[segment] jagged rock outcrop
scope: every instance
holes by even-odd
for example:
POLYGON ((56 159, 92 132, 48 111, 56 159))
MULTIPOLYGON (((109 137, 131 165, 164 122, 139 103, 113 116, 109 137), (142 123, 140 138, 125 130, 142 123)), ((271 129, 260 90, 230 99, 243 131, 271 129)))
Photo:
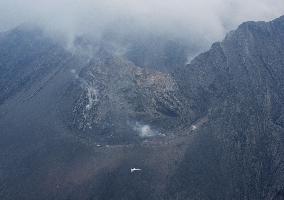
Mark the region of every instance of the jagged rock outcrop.
MULTIPOLYGON (((0 68, 3 72, 0 76, 1 85, 0 94, 3 127, 9 127, 11 132, 17 132, 13 126, 7 126, 11 121, 5 119, 13 118, 13 123, 21 124, 23 116, 27 121, 33 121, 32 116, 37 116, 36 122, 37 126, 47 126, 52 130, 82 136, 88 140, 93 137, 96 141, 112 143, 129 142, 139 140, 143 127, 150 132, 141 134, 146 137, 148 135, 173 134, 178 126, 186 120, 186 113, 191 111, 186 106, 186 101, 181 94, 175 81, 169 74, 138 67, 124 57, 116 55, 106 49, 104 45, 89 47, 81 38, 71 50, 67 50, 37 29, 21 27, 5 34, 1 41, 1 58, 0 68), (48 120, 53 126, 46 125, 48 120), (19 110, 23 110, 20 115, 19 110)), ((33 131, 33 126, 24 131, 33 131)), ((23 130, 27 128, 23 122, 23 130)))
MULTIPOLYGON (((155 61, 160 57, 141 55, 142 60, 135 54, 140 51, 128 52, 124 55, 114 53, 104 42, 92 44, 81 38, 71 51, 47 37, 41 31, 17 29, 0 35, 0 83, 0 199, 7 199, 117 199, 256 199, 283 199, 284 187, 283 145, 284 119, 283 113, 284 101, 284 16, 271 22, 248 22, 240 25, 238 29, 229 33, 223 41, 213 44, 211 49, 195 58, 190 64, 180 67, 169 75, 164 68, 143 65, 153 65, 163 63, 164 59, 155 61), (132 167, 138 167, 143 170, 137 174, 129 172, 132 167), (162 69, 162 73, 153 69, 162 69)), ((182 61, 183 55, 177 62, 182 61)))
POLYGON ((76 79, 70 87, 69 93, 63 98, 74 98, 70 95, 76 94, 75 102, 72 104, 72 108, 68 108, 73 119, 68 120, 73 128, 88 133, 89 137, 99 135, 98 140, 104 136, 111 137, 117 142, 120 138, 126 137, 129 142, 134 135, 137 128, 137 124, 156 127, 156 133, 172 134, 178 126, 186 120, 185 116, 189 109, 185 109, 186 101, 180 93, 177 85, 174 79, 168 74, 140 68, 125 59, 114 56, 104 51, 100 51, 88 64, 89 65, 79 71, 72 71, 76 79))
POLYGON ((283 168, 283 136, 284 132, 282 120, 284 101, 283 95, 284 55, 284 18, 282 17, 271 22, 249 22, 242 24, 236 31, 230 32, 222 42, 213 44, 210 50, 194 59, 192 63, 183 68, 176 73, 176 78, 189 99, 193 99, 191 107, 198 116, 208 115, 209 121, 200 132, 194 147, 190 147, 181 167, 177 172, 178 176, 178 184, 173 180, 173 186, 176 190, 175 195, 180 194, 180 198, 195 197, 192 199, 273 199, 277 191, 283 191, 283 168))

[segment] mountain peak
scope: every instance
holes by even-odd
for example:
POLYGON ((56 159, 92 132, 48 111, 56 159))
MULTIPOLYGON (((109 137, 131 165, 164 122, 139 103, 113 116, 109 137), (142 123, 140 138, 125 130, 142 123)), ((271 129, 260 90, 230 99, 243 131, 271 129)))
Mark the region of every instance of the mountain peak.
POLYGON ((245 22, 238 29, 229 33, 223 41, 214 43, 210 50, 199 55, 189 65, 183 66, 184 49, 177 44, 150 40, 136 44, 123 54, 115 52, 109 44, 92 43, 83 38, 74 43, 80 48, 90 48, 90 57, 68 51, 55 42, 32 31, 13 31, 0 37, 0 193, 1 199, 137 199, 153 200, 168 199, 249 199, 254 200, 283 199, 284 177, 284 142, 283 137, 284 123, 284 39, 283 16, 271 22, 245 22), (132 174, 128 171, 135 165, 144 170, 140 173, 132 174), (171 74, 166 71, 168 66, 179 66, 171 74), (172 62, 165 68, 160 65, 172 62))

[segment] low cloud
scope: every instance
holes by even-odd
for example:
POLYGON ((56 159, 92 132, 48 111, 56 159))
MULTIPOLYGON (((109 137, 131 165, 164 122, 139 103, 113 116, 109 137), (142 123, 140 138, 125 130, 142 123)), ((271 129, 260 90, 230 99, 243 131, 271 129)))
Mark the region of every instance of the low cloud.
POLYGON ((65 39, 71 41, 76 37, 82 35, 88 35, 92 37, 99 38, 108 30, 115 31, 118 35, 139 34, 153 34, 188 40, 188 42, 205 48, 215 41, 223 38, 226 32, 234 28, 243 21, 252 20, 270 20, 284 14, 284 0, 201 0, 197 1, 193 0, 47 0, 0 0, 0 30, 8 29, 22 23, 34 23, 42 27, 48 32, 52 34, 59 35, 65 39))

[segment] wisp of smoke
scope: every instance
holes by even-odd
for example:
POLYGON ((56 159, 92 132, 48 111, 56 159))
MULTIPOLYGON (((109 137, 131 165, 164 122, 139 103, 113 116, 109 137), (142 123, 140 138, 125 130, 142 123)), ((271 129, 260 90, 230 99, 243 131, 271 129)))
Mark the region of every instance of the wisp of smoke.
POLYGON ((193 0, 47 0, 0 0, 0 30, 8 29, 21 23, 33 23, 42 27, 50 33, 64 37, 64 39, 72 41, 76 36, 85 35, 90 35, 93 37, 99 37, 107 31, 111 30, 123 35, 132 34, 148 34, 167 35, 173 38, 177 37, 182 38, 198 43, 202 46, 206 46, 214 41, 221 39, 227 31, 235 27, 243 21, 252 20, 268 20, 284 14, 284 0, 201 0, 197 1, 193 0))
POLYGON ((138 132, 138 133, 141 138, 147 138, 157 136, 161 134, 157 131, 152 129, 151 126, 146 124, 142 124, 138 122, 136 122, 133 128, 134 130, 138 132))

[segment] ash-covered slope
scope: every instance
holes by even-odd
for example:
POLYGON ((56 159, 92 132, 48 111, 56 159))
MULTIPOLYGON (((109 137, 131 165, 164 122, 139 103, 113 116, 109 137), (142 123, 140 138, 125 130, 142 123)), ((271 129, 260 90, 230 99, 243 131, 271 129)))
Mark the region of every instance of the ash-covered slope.
MULTIPOLYGON (((184 116, 191 111, 185 107, 186 101, 180 92, 174 79, 168 74, 136 66, 125 58, 115 55, 107 50, 104 45, 95 46, 85 49, 89 44, 78 41, 72 50, 67 50, 59 43, 46 36, 39 30, 35 28, 20 27, 14 30, 2 34, 0 40, 0 101, 0 195, 0 199, 67 199, 82 199, 105 195, 105 190, 99 189, 106 180, 106 176, 118 167, 128 173, 132 163, 143 161, 144 153, 136 149, 133 144, 139 145, 148 138, 163 138, 167 135, 175 135, 180 124, 187 120, 184 116), (74 192, 90 181, 90 185, 102 193, 93 193, 88 186, 80 193, 74 192), (75 168, 79 169, 77 177, 71 177, 75 168), (124 158, 129 165, 121 163, 124 158)), ((144 189, 140 193, 147 189, 147 185, 143 184, 144 189)))
POLYGON ((18 30, 2 34, 0 38, 0 84, 0 153, 0 199, 108 199, 217 199, 284 199, 283 141, 284 71, 284 18, 282 17, 271 22, 248 22, 243 24, 235 31, 228 34, 224 41, 213 44, 211 49, 197 57, 188 66, 181 66, 171 75, 153 70, 153 66, 142 66, 156 58, 158 64, 165 61, 152 56, 141 60, 131 59, 131 53, 122 56, 111 51, 103 45, 95 46, 92 54, 80 51, 84 48, 79 42, 75 52, 68 51, 39 32, 18 30), (136 173, 129 172, 134 166, 143 170, 136 173))
POLYGON ((104 46, 93 46, 92 54, 82 51, 82 46, 73 48, 77 49, 72 52, 65 49, 45 36, 41 32, 22 28, 6 33, 1 40, 1 96, 1 125, 5 131, 16 132, 30 132, 39 127, 43 133, 47 126, 47 133, 51 130, 83 136, 89 139, 94 138, 98 141, 103 141, 111 143, 130 142, 138 138, 164 134, 173 134, 174 130, 184 119, 187 110, 183 108, 186 101, 181 95, 175 82, 169 74, 159 72, 138 67, 123 57, 119 57, 105 50, 104 46), (25 120, 33 122, 29 129, 25 120), (11 123, 20 126, 15 127, 11 123))

